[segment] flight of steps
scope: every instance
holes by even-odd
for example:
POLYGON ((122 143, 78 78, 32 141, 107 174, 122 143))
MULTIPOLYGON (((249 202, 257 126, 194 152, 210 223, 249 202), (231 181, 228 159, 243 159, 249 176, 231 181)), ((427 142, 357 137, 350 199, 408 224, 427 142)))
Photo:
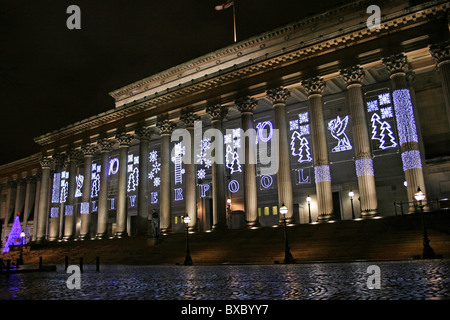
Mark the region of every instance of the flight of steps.
MULTIPOLYGON (((344 221, 311 225, 298 225, 287 228, 289 245, 292 255, 297 262, 328 261, 387 260, 396 260, 411 259, 415 256, 421 256, 423 247, 423 233, 421 215, 386 217, 378 220, 344 221)), ((185 256, 186 242, 185 234, 172 234, 163 237, 161 241, 157 243, 147 237, 138 237, 109 240, 91 240, 54 243, 34 247, 24 252, 24 260, 26 264, 37 264, 42 256, 44 264, 63 264, 65 255, 69 257, 69 264, 76 264, 82 256, 85 264, 94 264, 96 256, 100 257, 100 264, 182 264, 185 256)), ((283 226, 261 228, 254 230, 219 230, 208 233, 195 233, 189 235, 190 252, 194 264, 272 264, 276 262, 283 263, 284 257, 284 239, 283 226)), ((426 214, 430 244, 436 253, 446 258, 450 257, 450 214, 445 213, 435 214, 426 214)), ((1 258, 15 260, 18 252, 2 254, 1 258)))

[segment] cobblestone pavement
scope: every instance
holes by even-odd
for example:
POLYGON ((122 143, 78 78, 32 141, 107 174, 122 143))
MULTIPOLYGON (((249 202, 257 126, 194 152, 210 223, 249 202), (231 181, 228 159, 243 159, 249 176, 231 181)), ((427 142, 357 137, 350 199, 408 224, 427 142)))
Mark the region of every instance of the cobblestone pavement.
POLYGON ((55 272, 0 275, 0 299, 83 300, 238 300, 372 300, 403 300, 450 299, 450 260, 413 260, 415 261, 380 262, 325 263, 288 265, 186 266, 101 266, 100 272, 96 272, 93 265, 85 266, 84 272, 80 275, 81 289, 68 289, 67 281, 71 274, 65 273, 63 266, 59 266, 55 272), (367 282, 373 272, 367 273, 370 265, 377 265, 381 272, 381 289, 368 289, 367 282))

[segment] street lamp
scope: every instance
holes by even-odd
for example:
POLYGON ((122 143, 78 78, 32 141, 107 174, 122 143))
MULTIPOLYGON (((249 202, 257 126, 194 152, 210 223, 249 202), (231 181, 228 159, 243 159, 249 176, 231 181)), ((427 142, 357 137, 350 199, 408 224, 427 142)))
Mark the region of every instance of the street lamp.
POLYGON ((350 191, 348 195, 349 195, 351 203, 352 213, 352 219, 355 219, 354 208, 353 203, 353 199, 354 195, 355 195, 353 191, 350 191))
POLYGON ((20 236, 21 240, 20 254, 20 258, 19 259, 18 264, 23 264, 23 243, 25 236, 25 232, 21 232, 20 236))
POLYGON ((422 219, 423 231, 423 259, 431 259, 435 258, 435 254, 433 250, 429 244, 430 240, 429 240, 425 223, 424 213, 423 209, 424 205, 423 206, 422 201, 426 199, 425 194, 421 190, 419 186, 418 189, 414 196, 417 202, 418 201, 419 202, 419 206, 421 210, 422 219))
POLYGON ((184 215, 183 222, 185 223, 186 229, 186 255, 184 263, 184 265, 192 265, 193 263, 190 255, 189 244, 188 236, 189 232, 189 223, 191 222, 191 218, 187 215, 185 217, 184 215))
POLYGON ((283 203, 282 207, 280 209, 280 214, 282 218, 284 224, 284 228, 285 248, 285 256, 284 263, 287 264, 295 263, 295 261, 293 258, 292 254, 290 253, 290 249, 288 243, 287 233, 287 229, 286 220, 287 220, 286 216, 288 212, 288 208, 283 203))
POLYGON ((311 214, 311 204, 312 198, 308 195, 306 199, 306 200, 308 204, 309 220, 310 225, 312 223, 311 214))

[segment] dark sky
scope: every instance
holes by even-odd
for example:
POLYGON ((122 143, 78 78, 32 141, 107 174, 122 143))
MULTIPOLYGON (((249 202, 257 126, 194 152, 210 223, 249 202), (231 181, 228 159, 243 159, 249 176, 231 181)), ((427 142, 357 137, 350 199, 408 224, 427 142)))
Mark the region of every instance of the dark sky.
MULTIPOLYGON (((179 64, 229 45, 233 43, 233 24, 231 8, 224 11, 215 11, 214 7, 226 0, 126 0, 103 1, 83 0, 64 1, 60 0, 10 1, 2 0, 0 6, 0 165, 40 152, 39 146, 33 142, 33 138, 113 108, 115 103, 108 93, 121 87, 179 64), (73 4, 81 8, 81 30, 68 30, 65 22, 71 15, 66 13, 67 7, 73 4)), ((236 0, 238 40, 242 40, 297 20, 313 13, 319 13, 341 1, 267 0, 236 0)))

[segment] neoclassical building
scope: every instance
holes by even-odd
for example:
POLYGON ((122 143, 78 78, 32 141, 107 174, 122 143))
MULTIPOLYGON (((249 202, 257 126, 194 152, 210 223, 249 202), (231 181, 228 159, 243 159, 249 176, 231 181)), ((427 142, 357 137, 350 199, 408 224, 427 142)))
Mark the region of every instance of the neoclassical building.
POLYGON ((159 213, 161 232, 180 232, 184 227, 181 217, 189 214, 191 230, 201 232, 222 228, 252 228, 276 225, 280 220, 279 208, 284 204, 288 209, 287 217, 291 223, 313 223, 362 218, 367 219, 415 211, 414 194, 419 188, 426 193, 428 210, 443 209, 450 194, 450 107, 449 1, 416 2, 391 0, 380 3, 381 19, 378 28, 368 25, 370 1, 354 1, 229 46, 123 87, 110 93, 116 102, 113 109, 36 138, 35 142, 41 146, 40 153, 0 167, 2 236, 3 241, 8 234, 15 216, 19 215, 28 240, 39 241, 105 238, 147 234, 153 212, 159 213))

